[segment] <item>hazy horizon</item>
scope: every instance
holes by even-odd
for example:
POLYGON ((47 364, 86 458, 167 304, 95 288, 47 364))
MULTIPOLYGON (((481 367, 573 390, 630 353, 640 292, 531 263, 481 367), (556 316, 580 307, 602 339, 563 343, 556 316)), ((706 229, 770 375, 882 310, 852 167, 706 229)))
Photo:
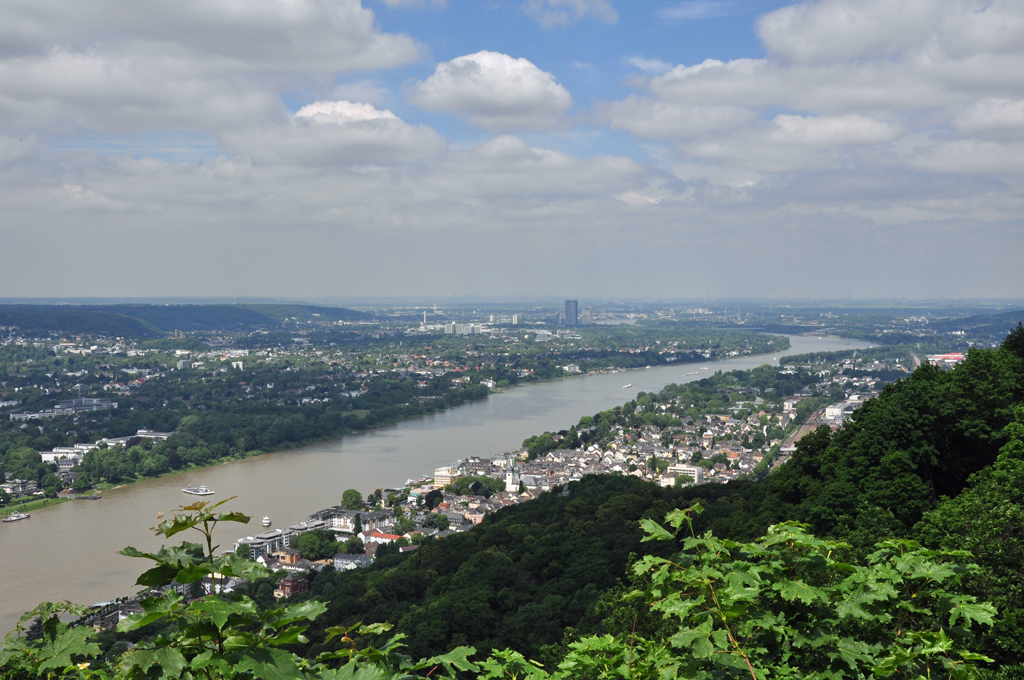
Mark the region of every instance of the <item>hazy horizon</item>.
MULTIPOLYGON (((311 306, 348 307, 428 308, 433 307, 505 307, 548 306, 561 307, 566 298, 553 296, 521 297, 501 297, 445 296, 436 298, 410 296, 334 298, 298 297, 268 297, 240 298, 187 297, 98 297, 88 298, 60 297, 44 298, 40 297, 0 298, 0 305, 58 305, 77 306, 104 305, 228 305, 294 304, 311 306)), ((632 305, 657 307, 662 306, 752 305, 756 307, 801 307, 824 306, 838 309, 868 307, 898 308, 954 308, 978 310, 992 308, 1011 310, 1024 307, 1024 298, 855 298, 851 297, 833 298, 764 298, 749 296, 706 298, 680 298, 628 297, 602 298, 577 296, 580 306, 605 307, 632 305)))

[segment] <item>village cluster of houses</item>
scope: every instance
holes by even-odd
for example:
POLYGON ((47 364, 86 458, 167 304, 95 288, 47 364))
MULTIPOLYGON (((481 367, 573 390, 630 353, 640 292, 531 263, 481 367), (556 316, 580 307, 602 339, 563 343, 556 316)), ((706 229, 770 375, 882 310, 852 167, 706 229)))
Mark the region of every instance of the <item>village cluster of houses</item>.
MULTIPOLYGON (((57 470, 54 474, 61 478, 66 489, 72 484, 77 476, 76 468, 81 465, 85 455, 90 450, 104 446, 111 447, 118 445, 126 447, 132 439, 144 439, 165 440, 175 432, 162 432, 140 429, 133 437, 105 438, 93 443, 79 443, 69 447, 56 447, 52 450, 39 452, 43 463, 51 463, 57 465, 57 470)), ((35 481, 10 478, 2 481, 0 488, 7 492, 12 498, 41 493, 35 481)))

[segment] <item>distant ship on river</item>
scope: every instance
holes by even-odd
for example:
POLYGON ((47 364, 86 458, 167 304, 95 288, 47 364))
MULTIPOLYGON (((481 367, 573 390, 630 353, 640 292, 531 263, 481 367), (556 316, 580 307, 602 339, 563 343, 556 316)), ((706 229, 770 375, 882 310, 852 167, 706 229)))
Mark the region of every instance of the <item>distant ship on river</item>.
POLYGON ((188 487, 181 490, 185 493, 201 496, 212 495, 216 492, 211 490, 204 485, 197 487, 188 487))

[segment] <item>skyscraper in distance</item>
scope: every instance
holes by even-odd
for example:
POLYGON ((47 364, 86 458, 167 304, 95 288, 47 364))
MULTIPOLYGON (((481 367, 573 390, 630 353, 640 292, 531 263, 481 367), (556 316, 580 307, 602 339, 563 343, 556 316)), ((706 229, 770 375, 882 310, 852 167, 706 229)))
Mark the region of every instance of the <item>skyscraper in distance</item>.
POLYGON ((578 326, 578 300, 565 300, 565 307, 564 322, 566 326, 578 326))

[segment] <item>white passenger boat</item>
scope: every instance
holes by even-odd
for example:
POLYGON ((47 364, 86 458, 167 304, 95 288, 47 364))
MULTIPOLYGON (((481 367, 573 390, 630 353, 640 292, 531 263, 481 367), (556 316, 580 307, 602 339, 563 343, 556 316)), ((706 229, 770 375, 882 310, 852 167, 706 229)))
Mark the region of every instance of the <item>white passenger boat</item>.
POLYGON ((623 386, 623 390, 624 389, 628 388, 632 386, 632 383, 631 383, 623 386))
POLYGON ((272 523, 271 519, 269 515, 265 515, 262 520, 262 526, 266 527, 270 527, 272 523))
POLYGON ((30 518, 29 514, 20 513, 16 513, 7 516, 3 518, 2 522, 12 522, 30 518))
POLYGON ((212 495, 216 492, 211 490, 204 485, 196 487, 188 487, 181 490, 185 493, 201 496, 212 495))

